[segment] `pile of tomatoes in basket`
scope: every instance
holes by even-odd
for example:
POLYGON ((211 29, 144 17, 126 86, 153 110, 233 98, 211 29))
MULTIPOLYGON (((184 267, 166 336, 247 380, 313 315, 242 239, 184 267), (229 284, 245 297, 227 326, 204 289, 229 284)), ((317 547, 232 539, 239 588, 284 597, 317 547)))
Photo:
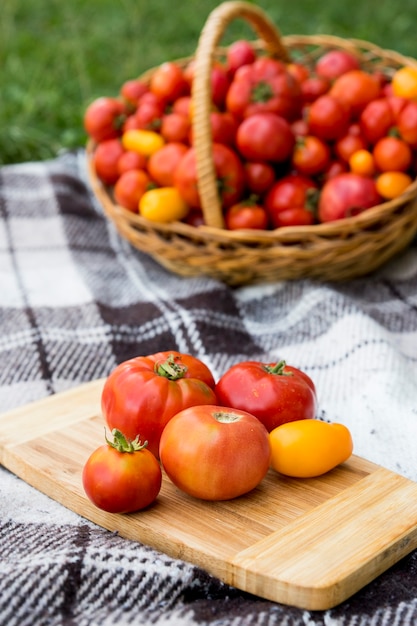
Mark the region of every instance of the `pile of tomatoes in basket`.
POLYGON ((209 367, 196 356, 175 351, 165 351, 153 354, 136 356, 121 363, 111 372, 104 384, 101 399, 102 412, 106 426, 111 429, 114 438, 94 450, 85 462, 82 478, 85 493, 97 507, 112 513, 125 513, 144 509, 156 500, 161 489, 163 475, 181 491, 200 500, 214 501, 229 500, 246 494, 258 487, 271 467, 278 481, 279 475, 301 479, 322 476, 350 458, 353 450, 352 435, 345 425, 316 420, 317 394, 314 382, 306 373, 282 360, 275 363, 266 363, 254 360, 235 363, 216 381, 209 367))
MULTIPOLYGON (((240 228, 271 229, 289 225, 309 225, 353 216, 371 207, 401 195, 414 180, 417 166, 417 67, 405 66, 389 72, 363 70, 358 58, 349 51, 337 48, 323 52, 310 68, 300 62, 285 63, 258 51, 250 41, 240 39, 226 49, 224 60, 215 62, 211 70, 211 102, 210 122, 213 159, 226 228, 234 230, 240 228)), ((193 136, 193 103, 191 97, 195 63, 191 60, 186 63, 167 61, 150 73, 148 79, 132 79, 123 84, 117 97, 102 97, 92 102, 84 113, 85 130, 95 144, 93 162, 97 176, 109 187, 116 203, 153 221, 166 222, 182 220, 196 227, 204 223, 197 183, 196 158, 193 136)))

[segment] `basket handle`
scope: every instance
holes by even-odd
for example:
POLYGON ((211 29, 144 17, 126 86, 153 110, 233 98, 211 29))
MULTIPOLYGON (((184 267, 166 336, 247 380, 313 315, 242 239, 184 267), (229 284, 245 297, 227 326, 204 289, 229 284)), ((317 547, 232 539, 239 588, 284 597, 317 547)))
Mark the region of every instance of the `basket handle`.
POLYGON ((192 91, 193 109, 193 138, 196 155, 197 176, 199 193, 205 221, 208 226, 223 228, 224 224, 222 209, 217 190, 216 174, 212 157, 212 140, 210 120, 211 102, 211 73, 214 61, 216 47, 230 22, 237 18, 243 18, 248 22, 265 45, 266 50, 273 56, 285 62, 290 61, 289 56, 281 41, 280 33, 273 23, 266 14, 259 6, 238 0, 231 0, 221 4, 210 13, 201 33, 195 55, 195 67, 192 91))

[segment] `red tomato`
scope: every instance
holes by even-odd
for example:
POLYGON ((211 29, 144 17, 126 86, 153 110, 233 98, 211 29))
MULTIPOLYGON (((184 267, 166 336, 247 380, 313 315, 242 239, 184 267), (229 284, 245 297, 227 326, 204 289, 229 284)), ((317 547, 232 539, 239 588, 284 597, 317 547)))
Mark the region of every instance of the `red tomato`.
POLYGON ((318 208, 318 217, 321 222, 326 222, 353 216, 358 214, 367 209, 380 203, 381 198, 377 191, 375 181, 371 178, 348 172, 333 177, 325 183, 321 191, 318 208))
POLYGON ((245 174, 245 179, 248 190, 254 194, 264 194, 272 185, 275 181, 275 171, 272 165, 268 163, 260 161, 248 161, 244 164, 245 174))
POLYGON ((397 118, 397 125, 398 131, 403 140, 407 142, 412 148, 417 148, 417 101, 409 101, 400 111, 397 118))
POLYGON ((87 496, 98 508, 111 513, 131 513, 145 508, 155 501, 159 493, 162 482, 162 472, 159 462, 140 440, 128 441, 120 431, 113 430, 114 442, 107 440, 107 444, 100 447, 93 452, 87 460, 84 466, 82 476, 83 486, 87 496))
POLYGON ((381 86, 379 81, 371 74, 359 69, 347 71, 336 79, 331 88, 329 94, 348 107, 353 116, 359 116, 362 111, 368 103, 377 98, 381 95, 381 86))
POLYGON ((181 113, 171 112, 173 113, 164 114, 161 119, 161 125, 159 131, 163 138, 168 142, 181 142, 184 144, 189 142, 189 137, 191 125, 191 122, 189 117, 181 113))
POLYGON ((225 102, 228 90, 230 85, 230 81, 227 69, 224 65, 216 61, 213 65, 211 72, 211 98, 214 106, 221 110, 223 110, 225 106, 225 102))
POLYGON ((385 136, 395 123, 395 119, 393 111, 388 98, 384 97, 385 98, 378 98, 368 103, 362 112, 359 120, 362 133, 364 137, 370 144, 374 144, 380 139, 385 136))
POLYGON ((107 97, 102 97, 93 101, 87 108, 84 114, 84 127, 87 133, 94 141, 99 142, 109 139, 115 138, 121 135, 121 131, 126 117, 126 112, 125 105, 119 99, 107 97))
MULTIPOLYGON (((225 145, 217 143, 212 143, 212 149, 215 171, 216 171, 219 195, 223 206, 226 208, 239 201, 242 197, 244 189, 244 170, 243 165, 236 153, 232 149, 225 145)), ((193 208, 201 208, 201 202, 198 190, 197 181, 197 175, 195 150, 192 146, 182 158, 175 171, 174 177, 175 185, 188 205, 193 208)))
POLYGON ((309 176, 313 176, 322 173, 327 167, 330 161, 331 153, 328 143, 313 135, 298 138, 292 155, 292 164, 297 171, 301 174, 309 176))
POLYGON ((410 147, 403 139, 392 136, 387 136, 380 139, 375 145, 373 151, 374 162, 377 168, 381 171, 399 171, 406 172, 412 164, 413 155, 410 147))
POLYGON ((290 174, 276 181, 267 194, 265 198, 264 204, 272 223, 275 228, 292 225, 310 225, 314 223, 315 219, 315 207, 317 200, 317 184, 310 178, 305 176, 294 174, 290 174))
POLYGON ((350 171, 349 170, 348 162, 336 159, 331 161, 326 169, 323 174, 322 179, 323 183, 328 180, 342 173, 350 171))
POLYGON ((316 63, 315 71, 318 76, 322 76, 332 81, 348 71, 360 69, 359 59, 351 53, 345 50, 333 49, 335 50, 330 50, 321 56, 316 63))
POLYGON ((307 104, 313 102, 321 96, 326 94, 329 90, 331 86, 331 82, 327 78, 318 76, 311 76, 301 83, 301 89, 303 102, 307 104))
POLYGON ((192 99, 190 95, 186 96, 182 96, 176 99, 172 105, 172 112, 179 113, 188 117, 190 117, 192 108, 192 99))
POLYGON ((212 137, 212 141, 216 143, 222 143, 233 147, 235 144, 236 134, 238 125, 235 118, 229 112, 212 111, 210 114, 210 118, 212 137))
POLYGON ((119 158, 117 164, 117 168, 119 175, 127 171, 134 169, 140 170, 146 167, 147 160, 145 156, 135 151, 130 150, 126 150, 119 158))
POLYGON ((151 184, 151 180, 144 170, 140 169, 131 169, 120 175, 114 186, 114 196, 115 200, 118 204, 131 211, 137 213, 140 199, 149 188, 151 184))
POLYGON ((268 225, 268 215, 264 207, 256 203, 250 199, 243 201, 228 208, 225 215, 225 220, 226 226, 229 230, 248 229, 266 229, 268 225))
POLYGON ((147 165, 147 169, 152 179, 160 186, 174 186, 174 173, 178 164, 184 155, 188 151, 188 147, 184 144, 179 142, 169 142, 150 156, 147 165))
POLYGON ((269 432, 281 424, 296 420, 314 418, 317 410, 317 401, 315 385, 308 375, 296 368, 288 365, 283 361, 276 363, 264 363, 257 361, 244 361, 234 365, 221 376, 215 387, 216 395, 220 404, 249 412, 260 420, 269 432))
POLYGON ((104 184, 109 185, 113 185, 117 180, 119 176, 118 167, 118 162, 124 151, 122 144, 119 138, 102 140, 96 147, 93 156, 93 164, 97 175, 104 184))
POLYGON ((189 91, 189 86, 184 76, 183 70, 180 65, 173 61, 168 61, 163 63, 155 70, 150 79, 149 88, 151 92, 171 103, 181 96, 186 95, 189 91))
POLYGON ((101 399, 104 418, 110 429, 117 428, 132 440, 139 435, 143 440, 147 440, 149 449, 153 454, 158 455, 159 442, 162 431, 170 419, 181 410, 190 406, 216 403, 216 398, 213 391, 214 381, 212 374, 205 364, 193 356, 173 351, 132 358, 118 365, 105 381, 101 399))
POLYGON ((337 157, 344 162, 348 163, 351 155, 359 150, 366 149, 368 145, 357 124, 352 124, 344 135, 335 141, 334 146, 334 152, 337 157))
POLYGON ((138 102, 141 97, 148 91, 148 85, 140 79, 132 79, 124 82, 120 90, 120 94, 128 104, 135 106, 138 102))
POLYGON ((307 117, 307 122, 309 127, 310 133, 326 141, 331 141, 336 140, 346 133, 351 121, 349 110, 346 106, 337 99, 329 94, 326 94, 316 99, 308 108, 307 117))
POLYGON ((255 488, 265 476, 269 468, 271 453, 268 432, 257 418, 245 411, 213 405, 194 407, 181 411, 170 420, 162 434, 160 445, 160 456, 163 467, 170 480, 180 489, 189 495, 203 500, 216 501, 232 499, 247 493, 255 488))
POLYGON ((256 53, 253 45, 248 40, 237 40, 228 47, 226 55, 226 63, 229 74, 231 78, 240 67, 254 62, 256 58, 256 53))
POLYGON ((282 162, 286 160, 291 156, 295 143, 295 137, 290 125, 284 118, 273 113, 264 112, 251 115, 241 122, 237 130, 236 139, 236 144, 239 151, 247 160, 261 160, 276 163, 282 162))

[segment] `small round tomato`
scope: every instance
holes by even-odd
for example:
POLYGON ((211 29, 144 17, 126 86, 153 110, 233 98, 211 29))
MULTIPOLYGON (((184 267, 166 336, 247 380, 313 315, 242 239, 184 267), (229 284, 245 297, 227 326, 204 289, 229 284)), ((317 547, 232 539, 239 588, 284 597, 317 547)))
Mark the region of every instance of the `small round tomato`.
POLYGON ((146 447, 147 443, 141 444, 139 437, 132 441, 128 440, 119 430, 113 429, 113 443, 106 438, 107 443, 94 451, 87 460, 83 468, 82 479, 84 489, 86 494, 93 504, 104 511, 112 513, 131 513, 145 508, 155 501, 159 493, 162 482, 162 473, 160 465, 156 458, 146 447))
POLYGON ((140 200, 144 194, 149 188, 151 184, 151 180, 145 171, 140 169, 133 169, 122 173, 116 182, 113 190, 115 200, 118 204, 131 211, 137 213, 139 209, 139 204, 140 200))
POLYGON ((147 190, 141 197, 139 201, 139 212, 141 216, 151 221, 156 222, 166 223, 183 220, 189 212, 190 208, 187 204, 177 188, 174 186, 166 186, 147 190))
POLYGON ((304 137, 298 137, 295 146, 292 156, 292 166, 301 174, 309 176, 314 176, 323 172, 327 167, 330 161, 331 153, 329 145, 321 139, 313 135, 308 135, 304 137))
POLYGON ((258 419, 245 411, 214 405, 192 407, 181 411, 170 420, 162 433, 159 450, 162 465, 166 473, 174 485, 189 495, 203 500, 218 501, 233 499, 251 491, 263 480, 269 468, 271 455, 268 432, 258 419))
POLYGON ((330 95, 338 100, 346 106, 350 111, 352 116, 359 116, 362 111, 368 103, 380 96, 381 92, 381 86, 379 80, 371 74, 363 70, 358 69, 354 69, 344 73, 335 80, 329 92, 330 95))
POLYGON ((406 190, 413 182, 411 176, 406 173, 397 171, 386 171, 379 175, 376 180, 376 188, 381 197, 388 200, 393 199, 403 194, 406 190))
POLYGON ((102 97, 93 101, 87 108, 84 114, 84 127, 87 133, 94 141, 99 142, 120 136, 122 127, 126 117, 126 110, 123 102, 115 98, 106 97, 102 97))
POLYGON ((228 208, 225 214, 225 222, 226 226, 229 230, 250 229, 265 230, 268 225, 268 215, 264 207, 249 198, 247 201, 242 201, 239 203, 228 208))
POLYGON ((134 169, 138 170, 146 168, 147 160, 145 156, 138 153, 138 152, 127 150, 122 153, 118 160, 117 164, 117 168, 119 175, 120 175, 127 171, 134 169))
POLYGON ((353 443, 350 431, 344 424, 322 422, 316 419, 296 421, 279 426, 269 434, 272 454, 271 459, 271 465, 273 469, 280 473, 290 477, 305 478, 320 476, 328 472, 349 459, 353 451, 353 443))
POLYGON ((240 67, 254 62, 256 58, 256 52, 252 43, 247 40, 237 40, 228 47, 226 54, 226 59, 227 69, 230 76, 233 76, 240 67))
POLYGON ((135 106, 137 105, 140 99, 148 90, 148 85, 143 81, 139 79, 130 79, 123 83, 120 90, 120 94, 128 104, 135 106))
POLYGON ((336 98, 328 94, 326 94, 316 99, 309 107, 307 113, 307 121, 309 128, 311 134, 316 136, 325 141, 331 141, 336 140, 346 133, 351 121, 349 110, 345 105, 336 98))
POLYGON ((360 123, 361 131, 364 137, 370 144, 374 144, 388 133, 391 128, 395 123, 395 120, 392 108, 388 97, 383 98, 378 98, 368 103, 362 112, 360 118, 360 123))
POLYGON ((373 157, 377 168, 381 171, 390 171, 395 170, 404 172, 408 170, 412 163, 413 156, 411 148, 403 139, 392 136, 386 136, 377 141, 373 149, 373 157))
POLYGON ((162 431, 170 419, 181 410, 191 406, 217 403, 213 389, 215 384, 213 376, 205 364, 197 358, 189 355, 173 351, 132 358, 118 365, 106 380, 102 391, 101 404, 104 417, 110 429, 117 428, 132 440, 138 436, 148 441, 148 448, 153 454, 158 455, 159 442, 162 431))
POLYGON ((189 142, 189 137, 191 125, 191 122, 189 117, 181 113, 171 112, 162 116, 159 131, 162 137, 168 142, 181 142, 185 144, 189 142))
POLYGON ((318 216, 320 222, 326 222, 349 217, 357 215, 363 211, 380 203, 381 198, 376 188, 375 182, 372 178, 359 175, 352 172, 346 172, 333 177, 327 181, 322 188, 320 195, 318 207, 318 216))
POLYGON ((118 163, 120 158, 125 151, 119 138, 102 140, 96 147, 93 156, 93 165, 97 175, 104 184, 109 185, 113 185, 117 180, 119 176, 118 167, 118 163))
POLYGON ((216 385, 215 390, 218 401, 223 405, 246 411, 257 417, 269 431, 286 422, 316 417, 317 401, 315 386, 310 377, 299 369, 288 365, 283 360, 276 363, 263 363, 256 361, 244 361, 236 364, 229 368, 220 378, 216 385))
POLYGON ((248 190, 254 194, 263 194, 272 186, 275 181, 275 171, 272 165, 268 163, 260 161, 248 161, 244 164, 245 174, 245 179, 248 190))
POLYGON ((159 186, 164 187, 174 186, 174 175, 175 169, 183 156, 187 152, 188 148, 185 144, 178 142, 170 142, 163 146, 149 157, 147 164, 147 169, 151 177, 159 186))
POLYGON ((398 132, 401 138, 410 145, 413 149, 417 148, 417 101, 410 101, 405 104, 398 113, 397 120, 397 126, 398 132))
POLYGON ((394 95, 417 101, 417 67, 413 66, 405 66, 398 69, 393 75, 391 83, 392 90, 394 95))
POLYGON ((186 95, 189 91, 189 86, 184 76, 182 67, 177 63, 173 61, 168 61, 161 64, 153 73, 150 80, 149 87, 150 91, 159 97, 171 103, 181 96, 186 95))
POLYGON ((251 115, 241 122, 237 130, 236 139, 236 144, 239 151, 247 160, 261 160, 276 163, 282 162, 290 158, 295 144, 295 137, 290 125, 287 120, 280 116, 273 113, 258 113, 251 115))
POLYGON ((266 194, 264 204, 272 224, 276 228, 284 226, 297 225, 312 225, 315 220, 315 211, 317 200, 317 184, 309 177, 304 176, 300 174, 290 174, 276 181, 266 194))
POLYGON ((350 171, 360 175, 367 176, 372 176, 375 171, 375 166, 373 154, 368 150, 364 149, 360 149, 352 154, 349 159, 349 163, 350 171))
POLYGON ((367 142, 362 134, 359 126, 355 124, 352 124, 344 135, 335 141, 334 146, 334 154, 342 161, 348 163, 351 156, 359 150, 364 150, 368 148, 367 142))
POLYGON ((328 92, 331 86, 331 82, 327 78, 319 76, 311 76, 305 80, 301 84, 301 89, 303 102, 306 104, 312 103, 317 99, 328 92))
POLYGON ((326 52, 317 60, 315 67, 315 73, 332 81, 348 71, 353 70, 360 69, 360 64, 358 58, 346 50, 338 49, 334 49, 326 52))

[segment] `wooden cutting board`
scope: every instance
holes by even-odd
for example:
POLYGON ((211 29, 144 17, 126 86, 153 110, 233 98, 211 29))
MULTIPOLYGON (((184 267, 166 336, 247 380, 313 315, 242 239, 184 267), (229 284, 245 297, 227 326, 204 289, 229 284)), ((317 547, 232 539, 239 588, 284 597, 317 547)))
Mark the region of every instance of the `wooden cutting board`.
POLYGON ((80 515, 124 537, 142 542, 173 557, 194 563, 229 584, 270 600, 312 610, 323 610, 339 604, 417 547, 417 483, 356 456, 323 477, 312 479, 287 479, 271 471, 257 489, 245 496, 226 502, 205 502, 194 499, 178 491, 166 477, 156 503, 146 510, 130 515, 107 514, 91 504, 84 494, 81 479, 83 465, 92 451, 103 443, 104 425, 100 410, 100 397, 104 380, 98 380, 0 415, 0 463, 23 480, 80 515))

